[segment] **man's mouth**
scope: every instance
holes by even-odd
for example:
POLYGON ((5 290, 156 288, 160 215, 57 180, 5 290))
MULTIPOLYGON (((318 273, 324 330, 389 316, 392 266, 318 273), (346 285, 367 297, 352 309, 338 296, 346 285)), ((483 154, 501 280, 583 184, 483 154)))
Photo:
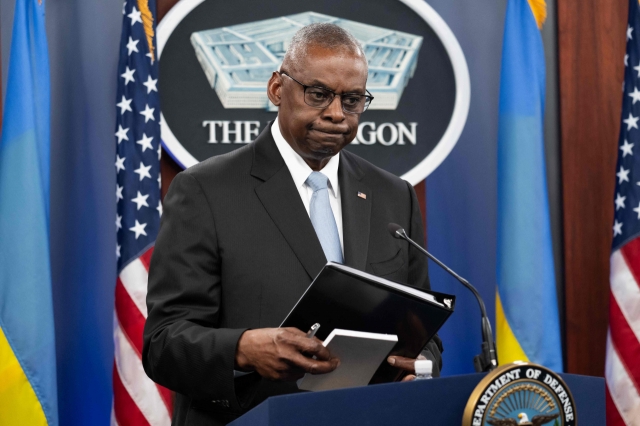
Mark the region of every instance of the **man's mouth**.
POLYGON ((318 133, 319 133, 325 137, 328 137, 333 138, 342 136, 346 133, 341 131, 326 130, 316 129, 311 129, 314 131, 318 133))

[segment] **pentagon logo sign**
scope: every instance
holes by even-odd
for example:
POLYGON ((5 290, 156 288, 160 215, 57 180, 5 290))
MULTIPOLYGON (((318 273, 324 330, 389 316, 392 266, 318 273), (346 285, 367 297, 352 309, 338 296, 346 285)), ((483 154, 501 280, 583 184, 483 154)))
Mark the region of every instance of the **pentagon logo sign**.
POLYGON ((167 14, 158 27, 158 54, 160 61, 160 90, 162 110, 162 140, 166 150, 182 167, 188 167, 211 156, 229 152, 253 140, 277 114, 277 108, 269 102, 266 93, 267 81, 280 65, 292 37, 299 28, 314 22, 331 22, 350 31, 363 46, 369 65, 367 88, 375 98, 369 109, 361 117, 357 136, 347 149, 414 184, 420 182, 443 161, 456 144, 466 121, 470 99, 469 73, 463 53, 454 35, 439 15, 423 0, 379 0, 372 2, 361 0, 282 0, 269 4, 256 0, 181 0, 167 14))
POLYGON ((569 389, 562 379, 555 373, 541 366, 534 364, 518 362, 500 367, 487 375, 475 388, 465 408, 462 426, 573 426, 577 424, 574 400, 569 389))
POLYGON ((297 30, 303 26, 319 22, 334 23, 354 34, 363 47, 368 60, 369 69, 368 88, 377 101, 371 105, 371 109, 396 110, 403 91, 416 68, 418 51, 422 43, 422 37, 312 12, 299 14, 192 33, 191 40, 197 55, 211 86, 215 89, 224 108, 265 108, 274 112, 278 109, 267 99, 266 88, 273 71, 279 68, 290 41, 297 30))

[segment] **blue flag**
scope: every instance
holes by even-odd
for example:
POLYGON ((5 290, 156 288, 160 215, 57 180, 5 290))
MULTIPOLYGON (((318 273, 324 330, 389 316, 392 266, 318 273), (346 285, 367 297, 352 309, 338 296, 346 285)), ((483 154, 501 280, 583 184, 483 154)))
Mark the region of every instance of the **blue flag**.
POLYGON ((0 378, 0 425, 57 425, 56 366, 49 249, 50 115, 50 88, 44 0, 17 0, 16 4, 0 148, 0 255, 0 378))
POLYGON ((544 0, 508 0, 503 43, 499 108, 498 161, 498 222, 496 319, 498 356, 501 364, 518 360, 535 362, 557 371, 562 371, 562 358, 547 186, 543 131, 544 127, 545 79, 544 52, 540 30, 545 13, 544 0))

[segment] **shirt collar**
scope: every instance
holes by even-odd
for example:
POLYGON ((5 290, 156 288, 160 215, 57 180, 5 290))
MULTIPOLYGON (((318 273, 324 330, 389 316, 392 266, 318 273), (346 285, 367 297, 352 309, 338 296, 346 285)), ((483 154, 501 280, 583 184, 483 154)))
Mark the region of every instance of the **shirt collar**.
MULTIPOLYGON (((271 128, 271 132, 277 147, 287 166, 297 187, 302 187, 309 176, 313 171, 306 163, 300 155, 296 153, 283 136, 280 129, 277 116, 271 128)), ((338 171, 340 156, 340 152, 337 155, 333 156, 320 172, 327 176, 334 196, 339 198, 338 171)))

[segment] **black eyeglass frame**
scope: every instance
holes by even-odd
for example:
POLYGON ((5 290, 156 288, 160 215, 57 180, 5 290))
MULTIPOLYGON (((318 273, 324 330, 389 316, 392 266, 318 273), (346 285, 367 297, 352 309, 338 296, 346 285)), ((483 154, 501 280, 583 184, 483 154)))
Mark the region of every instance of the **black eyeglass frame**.
POLYGON ((279 75, 284 75, 288 77, 303 87, 303 98, 308 106, 319 109, 324 109, 331 105, 336 96, 340 96, 340 101, 343 112, 350 114, 360 114, 368 110, 369 107, 374 98, 366 88, 365 90, 367 94, 352 93, 348 93, 338 94, 332 90, 324 87, 306 85, 297 80, 284 71, 277 71, 279 75), (321 107, 310 105, 306 102, 306 92, 308 88, 312 88, 322 90, 331 93, 332 97, 329 102, 326 106, 321 107), (342 101, 342 95, 360 96, 365 98, 365 106, 362 112, 355 112, 346 110, 342 101))

